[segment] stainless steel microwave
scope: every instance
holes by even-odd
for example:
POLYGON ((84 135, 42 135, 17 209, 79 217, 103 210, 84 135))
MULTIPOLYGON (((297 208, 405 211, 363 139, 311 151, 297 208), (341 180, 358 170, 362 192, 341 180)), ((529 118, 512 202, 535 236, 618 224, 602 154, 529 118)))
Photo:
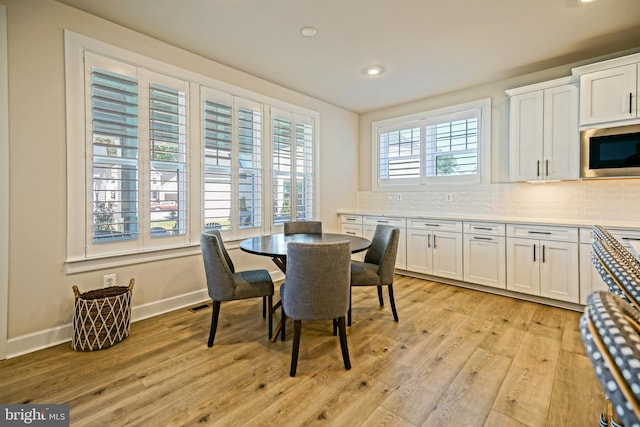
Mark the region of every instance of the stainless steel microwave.
POLYGON ((640 177, 640 124, 621 127, 585 130, 581 132, 581 177, 585 178, 618 177, 640 177))

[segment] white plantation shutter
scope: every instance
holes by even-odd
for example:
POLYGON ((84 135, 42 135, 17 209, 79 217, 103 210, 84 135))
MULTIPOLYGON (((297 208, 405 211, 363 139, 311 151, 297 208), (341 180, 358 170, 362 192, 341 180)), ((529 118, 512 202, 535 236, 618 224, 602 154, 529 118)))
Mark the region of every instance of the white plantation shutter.
POLYGON ((300 221, 313 219, 314 197, 314 166, 313 168, 314 132, 313 119, 294 115, 296 127, 296 148, 295 171, 296 186, 295 189, 296 198, 295 211, 295 218, 300 221))
POLYGON ((88 198, 90 202, 89 213, 90 234, 92 243, 101 243, 119 240, 137 239, 139 226, 138 213, 138 169, 138 131, 138 84, 135 70, 130 67, 121 67, 117 73, 98 66, 89 66, 90 80, 90 98, 88 104, 90 111, 91 165, 89 173, 92 178, 91 193, 88 198))
POLYGON ((238 225, 239 229, 248 230, 262 227, 263 198, 262 194, 263 190, 263 159, 263 146, 262 142, 263 134, 262 108, 260 104, 239 98, 235 98, 238 148, 237 162, 238 192, 239 196, 237 213, 238 225))
POLYGON ((231 215, 232 193, 231 181, 232 131, 232 114, 231 97, 223 94, 216 94, 212 91, 204 93, 203 108, 204 155, 203 192, 204 220, 204 229, 214 228, 224 230, 231 230, 231 215))
POLYGON ((407 124, 407 126, 398 128, 394 127, 380 129, 379 134, 379 168, 381 180, 399 182, 401 181, 408 182, 419 180, 421 173, 421 158, 422 146, 421 127, 414 124, 407 124))
POLYGON ((477 174, 478 166, 477 150, 478 146, 478 131, 480 110, 478 109, 429 120, 426 124, 426 176, 439 176, 472 175, 477 174))
POLYGON ((158 84, 149 84, 149 148, 150 152, 149 183, 149 212, 150 234, 152 238, 165 237, 171 235, 185 235, 187 230, 187 205, 186 124, 186 84, 179 81, 170 82, 167 78, 161 79, 157 77, 157 80, 167 80, 166 84, 172 82, 174 87, 158 84))
POLYGON ((203 179, 204 229, 219 229, 232 236, 243 236, 251 230, 262 226, 263 197, 262 146, 262 113, 260 104, 209 89, 203 89, 204 170, 203 179))
POLYGON ((314 210, 314 146, 315 130, 313 118, 276 109, 272 109, 271 115, 272 119, 272 193, 273 223, 278 224, 293 220, 309 220, 313 218, 314 210))

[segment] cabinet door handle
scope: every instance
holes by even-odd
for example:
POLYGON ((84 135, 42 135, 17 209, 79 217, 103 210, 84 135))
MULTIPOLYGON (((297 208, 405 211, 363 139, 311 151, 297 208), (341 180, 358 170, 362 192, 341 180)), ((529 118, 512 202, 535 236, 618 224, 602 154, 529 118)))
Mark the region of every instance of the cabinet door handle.
POLYGON ((431 248, 431 236, 432 235, 428 234, 428 239, 427 244, 428 242, 427 247, 430 248, 431 248))
POLYGON ((536 262, 536 244, 534 244, 533 247, 533 262, 536 262))
POLYGON ((433 238, 433 249, 436 249, 436 236, 434 233, 433 238))
POLYGON ((547 160, 549 159, 545 160, 545 176, 549 177, 549 160, 547 160))
POLYGON ((629 114, 632 114, 632 101, 633 93, 630 93, 629 96, 629 114))
POLYGON ((539 178, 540 174, 540 160, 538 160, 537 163, 537 175, 539 178))
POLYGON ((546 245, 542 245, 542 263, 545 263, 546 261, 545 257, 545 253, 546 245))

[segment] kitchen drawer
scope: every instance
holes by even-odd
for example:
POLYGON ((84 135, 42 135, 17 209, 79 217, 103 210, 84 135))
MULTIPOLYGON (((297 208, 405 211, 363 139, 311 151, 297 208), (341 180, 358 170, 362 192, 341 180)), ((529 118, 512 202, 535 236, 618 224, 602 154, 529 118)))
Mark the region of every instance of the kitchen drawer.
POLYGON ((341 215, 341 223, 344 224, 351 224, 362 225, 362 216, 358 215, 341 215))
POLYGON ((578 242, 578 227, 566 227, 544 226, 521 224, 507 224, 506 228, 508 237, 548 240, 570 242, 578 242))
POLYGON ((359 225, 343 224, 341 228, 341 233, 361 237, 362 235, 362 226, 359 225))
POLYGON ((505 224, 498 223, 478 222, 463 222, 463 232, 466 234, 477 234, 486 235, 501 236, 505 236, 505 224))
POLYGON ((385 225, 396 226, 394 227, 405 228, 406 226, 406 218, 388 217, 364 216, 363 221, 364 225, 367 226, 385 225))
POLYGON ((459 233, 462 232, 462 222, 458 221, 435 220, 425 219, 409 218, 407 224, 407 228, 412 229, 424 229, 442 231, 446 231, 455 232, 459 233))
MULTIPOLYGON (((608 231, 618 240, 625 246, 629 246, 628 240, 640 240, 640 230, 636 229, 619 229, 604 227, 604 229, 608 231)), ((590 244, 593 242, 593 235, 591 227, 584 227, 580 229, 580 242, 590 244)))

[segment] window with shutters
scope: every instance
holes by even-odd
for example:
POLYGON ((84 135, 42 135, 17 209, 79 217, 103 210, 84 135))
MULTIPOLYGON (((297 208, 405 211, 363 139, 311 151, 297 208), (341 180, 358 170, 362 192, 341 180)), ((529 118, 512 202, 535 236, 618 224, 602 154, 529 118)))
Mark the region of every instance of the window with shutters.
POLYGON ((374 153, 376 169, 374 189, 394 189, 436 184, 479 183, 482 178, 482 166, 483 140, 489 140, 488 132, 490 120, 490 100, 483 100, 475 102, 381 121, 373 122, 374 153))
POLYGON ((219 229, 227 241, 277 231, 286 219, 315 219, 317 203, 315 154, 318 114, 265 96, 227 85, 206 77, 65 31, 65 60, 67 99, 67 172, 68 176, 67 261, 68 271, 85 271, 105 265, 119 265, 120 260, 135 262, 136 255, 148 260, 169 258, 198 247, 202 230, 219 229))
POLYGON ((313 219, 314 207, 314 170, 313 163, 314 141, 314 119, 296 114, 272 109, 272 191, 273 221, 275 225, 288 221, 300 221, 313 219))

